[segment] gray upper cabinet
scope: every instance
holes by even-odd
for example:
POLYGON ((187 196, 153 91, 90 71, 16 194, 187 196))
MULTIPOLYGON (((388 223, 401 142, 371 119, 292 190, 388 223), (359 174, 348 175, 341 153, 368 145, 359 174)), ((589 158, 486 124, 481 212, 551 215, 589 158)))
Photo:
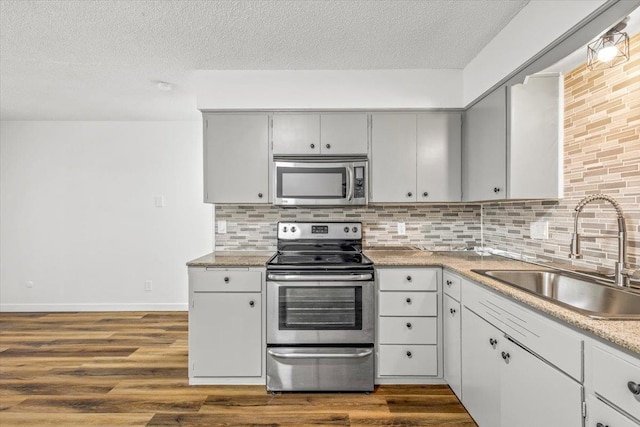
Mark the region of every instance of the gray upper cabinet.
POLYGON ((265 113, 248 114, 222 113, 208 113, 203 116, 204 124, 204 200, 208 203, 268 203, 268 170, 269 116, 265 113))
POLYGON ((506 153, 507 139, 506 126, 507 122, 506 103, 506 87, 501 87, 493 92, 466 111, 464 126, 464 143, 465 147, 464 160, 464 178, 463 197, 465 201, 501 199, 506 198, 506 153))
POLYGON ((461 114, 457 112, 426 112, 417 114, 411 113, 381 113, 372 115, 371 192, 371 201, 378 203, 411 202, 450 202, 460 201, 461 195, 461 114))
POLYGON ((417 115, 417 202, 449 202, 461 200, 461 113, 455 112, 430 112, 417 115))
POLYGON ((505 199, 557 199, 563 196, 563 174, 562 99, 562 76, 551 74, 529 76, 524 83, 509 87, 500 87, 466 111, 463 128, 464 137, 463 156, 463 200, 470 201, 505 199))
POLYGON ((371 201, 379 203, 390 202, 416 202, 416 160, 415 156, 417 135, 416 122, 416 114, 402 113, 381 113, 372 115, 371 180, 371 201))
POLYGON ((320 154, 320 114, 294 113, 278 113, 273 115, 273 133, 272 138, 274 155, 315 155, 320 154))
POLYGON ((321 126, 320 134, 321 140, 321 154, 328 155, 367 155, 368 149, 368 115, 365 113, 323 113, 320 120, 321 126))
POLYGON ((367 155, 368 149, 368 115, 364 113, 276 113, 273 117, 273 155, 367 155))

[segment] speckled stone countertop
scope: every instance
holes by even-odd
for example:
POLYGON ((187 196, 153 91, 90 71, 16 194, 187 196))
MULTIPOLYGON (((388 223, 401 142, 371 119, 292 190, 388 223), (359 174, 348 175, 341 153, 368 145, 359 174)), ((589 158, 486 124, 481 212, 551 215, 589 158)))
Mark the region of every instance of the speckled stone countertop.
MULTIPOLYGON (((427 266, 444 267, 466 278, 472 280, 515 300, 549 315, 581 330, 586 331, 632 352, 640 355, 640 321, 627 320, 623 321, 592 319, 513 287, 471 271, 473 269, 540 269, 540 266, 496 256, 481 256, 471 252, 433 252, 417 250, 364 250, 365 254, 372 259, 377 267, 427 266)), ((274 252, 262 251, 229 251, 211 253, 187 263, 188 266, 220 267, 263 267, 274 252)))
POLYGON ((472 280, 551 316, 633 352, 640 355, 640 321, 628 320, 621 321, 593 319, 575 312, 506 284, 471 271, 473 269, 526 269, 533 270, 543 268, 536 265, 497 256, 483 256, 468 254, 443 253, 423 251, 365 251, 366 255, 373 260, 376 267, 405 266, 442 266, 464 277, 472 280))

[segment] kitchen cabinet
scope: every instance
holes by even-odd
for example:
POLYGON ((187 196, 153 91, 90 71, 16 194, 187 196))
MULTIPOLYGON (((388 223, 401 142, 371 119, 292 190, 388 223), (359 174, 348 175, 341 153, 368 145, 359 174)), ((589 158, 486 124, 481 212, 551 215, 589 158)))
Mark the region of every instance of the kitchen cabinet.
POLYGON ((274 155, 357 155, 366 156, 368 152, 368 113, 274 113, 273 120, 272 151, 274 155))
POLYGON ((443 273, 444 308, 443 315, 443 343, 444 365, 444 378, 458 398, 462 399, 461 364, 461 308, 459 300, 460 298, 460 278, 445 270, 443 273))
POLYGON ((209 203, 269 203, 269 189, 268 185, 269 163, 268 151, 269 137, 269 116, 265 113, 246 114, 242 113, 207 113, 203 115, 204 127, 204 202, 209 203))
POLYGON ((265 343, 263 287, 264 269, 236 269, 189 267, 189 376, 191 384, 211 384, 238 383, 259 384, 264 383, 264 372, 265 343))
POLYGON ((438 299, 440 295, 440 269, 426 268, 378 268, 376 272, 378 288, 377 349, 377 383, 419 383, 428 379, 441 376, 440 356, 441 328, 438 299))
POLYGON ((371 180, 371 202, 382 203, 446 202, 460 201, 461 193, 461 114, 456 112, 426 112, 424 113, 377 113, 372 115, 371 180))
POLYGON ((524 83, 511 87, 501 86, 474 105, 465 112, 463 127, 463 200, 472 201, 512 199, 556 199, 562 197, 563 167, 562 113, 563 101, 561 76, 550 74, 528 76, 524 83))

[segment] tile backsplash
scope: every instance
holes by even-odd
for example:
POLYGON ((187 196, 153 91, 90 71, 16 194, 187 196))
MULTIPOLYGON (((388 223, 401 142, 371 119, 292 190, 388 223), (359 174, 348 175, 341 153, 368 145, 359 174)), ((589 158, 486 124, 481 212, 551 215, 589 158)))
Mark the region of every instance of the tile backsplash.
POLYGON ((278 221, 358 221, 363 223, 363 237, 365 246, 375 246, 420 245, 435 250, 447 250, 478 246, 481 244, 480 205, 444 204, 440 205, 380 206, 333 208, 280 208, 268 205, 215 205, 215 220, 227 220, 227 233, 214 235, 215 250, 274 250, 276 245, 276 226, 278 221), (406 226, 406 235, 397 235, 397 222, 404 222, 406 226))

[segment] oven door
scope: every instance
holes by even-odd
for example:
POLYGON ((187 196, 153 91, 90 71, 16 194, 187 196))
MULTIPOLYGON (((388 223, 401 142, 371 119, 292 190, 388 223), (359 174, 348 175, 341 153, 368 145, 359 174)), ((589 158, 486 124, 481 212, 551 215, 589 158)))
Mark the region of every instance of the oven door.
POLYGON ((307 281, 284 280, 267 281, 267 344, 370 344, 374 342, 374 281, 316 281, 307 279, 307 281))
POLYGON ((366 162, 339 162, 333 161, 321 162, 316 160, 307 162, 278 161, 274 162, 274 204, 284 206, 311 205, 366 205, 366 162))

